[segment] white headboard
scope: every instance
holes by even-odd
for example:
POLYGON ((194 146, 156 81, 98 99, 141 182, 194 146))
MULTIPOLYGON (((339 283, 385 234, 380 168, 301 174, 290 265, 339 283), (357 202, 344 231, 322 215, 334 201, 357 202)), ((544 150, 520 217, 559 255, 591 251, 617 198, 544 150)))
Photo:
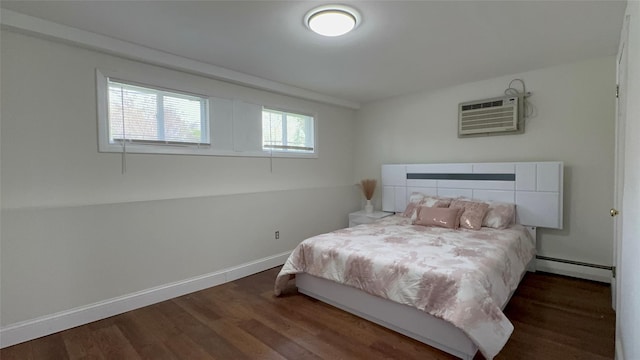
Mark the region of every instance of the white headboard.
POLYGON ((446 197, 457 197, 461 196, 473 199, 516 203, 517 222, 524 225, 559 229, 563 229, 563 162, 512 162, 510 163, 464 163, 442 164, 382 164, 383 211, 396 212, 404 211, 411 193, 415 192, 446 197))

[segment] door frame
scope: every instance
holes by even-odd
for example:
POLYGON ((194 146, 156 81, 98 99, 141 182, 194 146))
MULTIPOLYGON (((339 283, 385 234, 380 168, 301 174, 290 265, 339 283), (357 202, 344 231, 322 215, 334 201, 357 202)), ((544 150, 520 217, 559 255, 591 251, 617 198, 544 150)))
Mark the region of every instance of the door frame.
MULTIPOLYGON (((628 15, 624 18, 619 47, 616 58, 616 81, 617 87, 616 92, 617 96, 616 103, 615 128, 615 150, 614 173, 614 195, 613 208, 620 210, 623 208, 624 173, 625 151, 626 106, 626 86, 628 53, 627 49, 628 41, 628 27, 630 19, 628 15)), ((624 215, 621 211, 618 215, 613 217, 613 271, 611 284, 612 306, 614 310, 619 309, 620 293, 619 286, 621 273, 616 271, 620 261, 621 253, 622 226, 624 219, 624 215)))

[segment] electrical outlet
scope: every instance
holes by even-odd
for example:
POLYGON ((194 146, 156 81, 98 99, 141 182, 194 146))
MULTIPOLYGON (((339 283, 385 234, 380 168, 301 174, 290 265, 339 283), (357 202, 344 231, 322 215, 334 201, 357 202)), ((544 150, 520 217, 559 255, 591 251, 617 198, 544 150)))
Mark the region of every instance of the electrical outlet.
POLYGON ((279 231, 275 231, 275 239, 279 239, 280 238, 280 234, 279 231))

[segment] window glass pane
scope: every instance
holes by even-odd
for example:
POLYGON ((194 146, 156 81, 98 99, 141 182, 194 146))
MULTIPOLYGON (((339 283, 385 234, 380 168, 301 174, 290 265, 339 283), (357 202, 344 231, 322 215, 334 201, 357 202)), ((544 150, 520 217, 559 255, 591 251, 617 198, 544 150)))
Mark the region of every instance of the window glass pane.
POLYGON ((194 100, 176 97, 164 96, 163 100, 164 110, 164 139, 167 141, 197 143, 201 142, 202 137, 201 116, 201 102, 198 100, 194 100))
POLYGON ((288 115, 287 118, 287 145, 291 146, 302 147, 306 147, 306 132, 305 134, 306 126, 306 122, 304 118, 298 116, 288 115))
POLYGON ((110 137, 111 143, 114 140, 130 139, 135 140, 158 140, 157 107, 157 98, 156 94, 142 91, 138 89, 119 86, 110 85, 109 90, 109 99, 110 107, 109 111, 110 137))
POLYGON ((313 117, 309 116, 264 108, 263 111, 263 149, 267 150, 291 152, 314 152, 313 117))
POLYGON ((282 129, 283 122, 283 118, 282 113, 271 111, 263 111, 263 149, 272 149, 271 145, 283 145, 283 127, 282 129))
POLYGON ((207 117, 205 116, 206 104, 204 99, 165 91, 109 81, 109 140, 111 144, 124 139, 134 141, 186 143, 191 144, 209 144, 207 117))

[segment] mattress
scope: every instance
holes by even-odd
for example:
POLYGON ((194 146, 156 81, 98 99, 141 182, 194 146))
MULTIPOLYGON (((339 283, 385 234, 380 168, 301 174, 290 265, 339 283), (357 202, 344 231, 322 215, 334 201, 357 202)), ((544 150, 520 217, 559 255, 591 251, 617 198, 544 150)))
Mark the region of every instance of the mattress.
POLYGON ((461 329, 477 346, 486 358, 491 359, 500 351, 513 331, 513 326, 501 310, 518 284, 529 262, 535 255, 535 242, 523 226, 513 225, 505 229, 483 228, 479 230, 460 229, 456 230, 412 225, 409 219, 396 215, 372 223, 344 229, 312 237, 299 244, 287 260, 276 279, 275 294, 279 295, 287 285, 291 276, 302 272, 356 288, 370 294, 413 307, 446 321, 461 329))

